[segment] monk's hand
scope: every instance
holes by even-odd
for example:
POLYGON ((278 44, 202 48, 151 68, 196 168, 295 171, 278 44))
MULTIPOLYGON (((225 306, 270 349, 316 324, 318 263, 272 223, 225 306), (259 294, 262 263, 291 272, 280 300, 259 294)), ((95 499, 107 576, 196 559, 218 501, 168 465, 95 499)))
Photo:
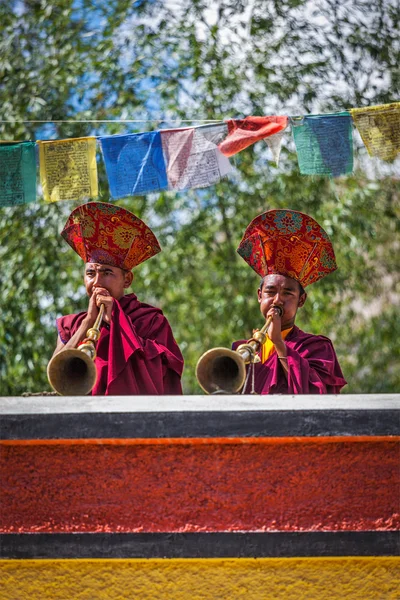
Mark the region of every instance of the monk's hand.
POLYGON ((271 323, 268 329, 268 335, 270 339, 273 343, 275 347, 283 346, 283 342, 281 333, 282 319, 281 314, 279 310, 276 306, 272 306, 267 313, 266 318, 272 317, 271 323))
POLYGON ((107 289, 98 287, 93 288, 92 298, 94 297, 95 304, 98 309, 102 303, 103 305, 104 303, 105 309, 103 316, 103 320, 110 325, 112 312, 113 302, 113 298, 107 289))
POLYGON ((90 297, 88 306, 87 315, 85 319, 85 328, 87 329, 93 326, 95 322, 99 312, 99 310, 96 303, 96 296, 93 292, 90 297))

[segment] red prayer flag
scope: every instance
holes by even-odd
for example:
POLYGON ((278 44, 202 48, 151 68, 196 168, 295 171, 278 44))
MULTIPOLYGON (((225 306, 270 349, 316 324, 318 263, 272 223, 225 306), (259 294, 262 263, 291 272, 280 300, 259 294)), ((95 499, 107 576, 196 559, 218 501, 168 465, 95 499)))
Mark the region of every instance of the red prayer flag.
POLYGON ((254 116, 250 116, 243 119, 231 119, 226 121, 228 128, 228 136, 218 146, 220 150, 224 155, 229 157, 239 152, 258 141, 265 138, 280 132, 286 128, 288 121, 288 117, 284 116, 270 116, 266 117, 254 116))

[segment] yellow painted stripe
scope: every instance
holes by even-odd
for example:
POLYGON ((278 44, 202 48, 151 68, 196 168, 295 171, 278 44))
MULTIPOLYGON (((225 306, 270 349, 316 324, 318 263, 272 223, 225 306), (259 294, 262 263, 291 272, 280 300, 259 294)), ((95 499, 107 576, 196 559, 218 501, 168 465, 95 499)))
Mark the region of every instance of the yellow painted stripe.
POLYGON ((34 560, 0 560, 0 600, 18 600, 28 598, 32 600, 118 600, 127 599, 150 600, 201 600, 205 599, 240 600, 397 600, 400 587, 400 557, 345 557, 337 558, 184 559, 34 560))

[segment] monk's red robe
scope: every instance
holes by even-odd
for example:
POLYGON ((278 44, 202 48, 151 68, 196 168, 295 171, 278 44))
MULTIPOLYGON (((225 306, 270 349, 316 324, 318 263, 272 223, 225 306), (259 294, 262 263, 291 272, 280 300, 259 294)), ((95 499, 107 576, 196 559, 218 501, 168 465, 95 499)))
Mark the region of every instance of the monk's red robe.
MULTIPOLYGON (((102 324, 100 337, 96 347, 97 355, 95 360, 98 376, 97 382, 91 393, 93 395, 117 395, 182 394, 181 379, 183 368, 183 357, 172 333, 170 325, 160 309, 140 302, 134 294, 129 294, 113 302, 111 325, 102 324)), ((69 315, 57 319, 57 329, 64 345, 78 329, 87 313, 83 312, 69 315)))
MULTIPOLYGON (((260 394, 337 394, 346 383, 331 341, 327 337, 305 333, 295 325, 285 340, 287 355, 288 372, 286 378, 283 368, 276 352, 271 355, 264 364, 260 363, 255 364, 255 391, 260 394)), ((251 393, 251 378, 244 393, 251 393)), ((234 349, 244 341, 238 341, 233 344, 234 349)))

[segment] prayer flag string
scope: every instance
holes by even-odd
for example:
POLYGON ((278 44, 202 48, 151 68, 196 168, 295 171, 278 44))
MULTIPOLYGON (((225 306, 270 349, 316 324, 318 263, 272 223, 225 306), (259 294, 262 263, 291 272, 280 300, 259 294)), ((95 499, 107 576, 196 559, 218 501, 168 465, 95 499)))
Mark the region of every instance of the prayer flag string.
MULTIPOLYGON (((35 202, 37 194, 36 171, 38 158, 41 188, 44 200, 48 202, 63 200, 82 200, 94 198, 98 195, 97 162, 96 147, 99 142, 105 165, 111 198, 115 199, 165 190, 178 191, 214 185, 232 171, 229 157, 264 139, 277 165, 283 139, 290 125, 297 153, 300 172, 306 175, 322 175, 337 177, 351 173, 353 168, 353 122, 370 155, 388 161, 394 160, 400 153, 400 102, 390 104, 351 109, 342 112, 294 117, 282 116, 249 116, 243 119, 211 120, 173 120, 169 119, 66 121, 21 121, 25 123, 119 123, 198 123, 202 124, 139 133, 43 141, 12 142, 8 141, 0 142, 0 208, 35 202)), ((0 122, 15 123, 14 119, 0 122)))

